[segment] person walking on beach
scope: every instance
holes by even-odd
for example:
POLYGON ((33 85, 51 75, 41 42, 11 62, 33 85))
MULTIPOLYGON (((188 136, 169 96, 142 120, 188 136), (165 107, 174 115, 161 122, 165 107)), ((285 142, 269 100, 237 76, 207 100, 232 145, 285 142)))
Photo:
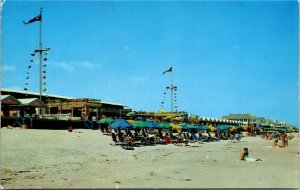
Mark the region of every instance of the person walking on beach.
POLYGON ((282 147, 286 147, 287 145, 287 136, 285 132, 282 132, 281 135, 282 147))

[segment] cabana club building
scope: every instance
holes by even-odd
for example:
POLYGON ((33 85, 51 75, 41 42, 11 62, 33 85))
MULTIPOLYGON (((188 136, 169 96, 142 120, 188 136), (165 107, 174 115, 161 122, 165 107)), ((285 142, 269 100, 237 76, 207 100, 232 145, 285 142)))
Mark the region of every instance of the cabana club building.
POLYGON ((77 98, 53 95, 42 96, 42 102, 39 98, 39 94, 38 93, 23 91, 1 88, 1 112, 2 126, 9 125, 20 125, 25 122, 28 126, 26 122, 35 124, 38 121, 49 122, 54 120, 58 122, 61 121, 76 122, 77 126, 79 121, 84 125, 90 125, 86 127, 90 127, 93 126, 93 122, 102 117, 110 117, 115 118, 124 116, 127 112, 124 105, 115 103, 104 102, 100 100, 85 98, 77 98))

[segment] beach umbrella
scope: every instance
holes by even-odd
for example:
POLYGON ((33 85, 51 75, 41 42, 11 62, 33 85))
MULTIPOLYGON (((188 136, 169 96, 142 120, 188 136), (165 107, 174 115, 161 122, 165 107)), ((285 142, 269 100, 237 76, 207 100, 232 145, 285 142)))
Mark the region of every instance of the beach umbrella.
POLYGON ((177 124, 172 123, 170 124, 172 128, 172 130, 181 130, 183 128, 181 126, 177 124))
POLYGON ((235 126, 233 126, 237 129, 241 129, 243 128, 239 125, 235 126))
POLYGON ((109 124, 113 122, 115 120, 111 118, 103 118, 99 120, 97 120, 97 123, 104 124, 109 124))
POLYGON ((214 127, 218 130, 228 130, 229 128, 229 126, 227 125, 221 125, 214 127))
POLYGON ((146 121, 147 126, 153 129, 161 129, 161 128, 158 124, 148 120, 149 121, 146 121))
POLYGON ((198 129, 198 127, 194 125, 191 124, 186 126, 190 128, 188 129, 198 129))
POLYGON ((132 129, 133 127, 134 126, 126 121, 127 120, 121 119, 116 119, 115 121, 108 126, 108 128, 115 129, 132 129))
POLYGON ((159 126, 164 129, 170 129, 173 127, 168 123, 159 123, 159 126))
POLYGON ((127 122, 131 123, 135 122, 135 120, 127 120, 127 122))
POLYGON ((132 124, 134 128, 148 128, 147 123, 144 121, 136 121, 132 123, 130 124, 132 124))
POLYGON ((230 126, 230 131, 233 131, 238 129, 234 126, 230 126))
POLYGON ((189 131, 191 129, 186 125, 182 124, 178 124, 182 127, 182 130, 186 130, 189 131))
POLYGON ((212 131, 217 131, 217 129, 211 125, 209 125, 208 128, 212 131))
POLYGON ((208 130, 209 128, 209 127, 202 125, 198 125, 197 128, 198 126, 198 130, 208 130))

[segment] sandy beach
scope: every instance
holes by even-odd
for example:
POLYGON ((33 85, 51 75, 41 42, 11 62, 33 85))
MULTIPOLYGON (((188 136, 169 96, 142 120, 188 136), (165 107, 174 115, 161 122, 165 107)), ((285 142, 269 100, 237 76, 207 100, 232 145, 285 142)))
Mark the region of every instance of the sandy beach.
POLYGON ((1 186, 5 188, 136 188, 140 187, 149 188, 243 188, 298 188, 299 160, 297 154, 299 150, 299 139, 290 140, 288 148, 272 148, 272 142, 256 137, 244 137, 240 143, 234 143, 227 141, 212 142, 193 146, 176 146, 172 144, 137 147, 132 150, 125 150, 118 146, 112 145, 111 137, 104 135, 98 130, 87 130, 79 129, 69 133, 65 130, 29 130, 9 129, 1 128, 1 186), (239 161, 239 157, 244 147, 248 147, 251 157, 264 159, 260 162, 253 162, 239 161))

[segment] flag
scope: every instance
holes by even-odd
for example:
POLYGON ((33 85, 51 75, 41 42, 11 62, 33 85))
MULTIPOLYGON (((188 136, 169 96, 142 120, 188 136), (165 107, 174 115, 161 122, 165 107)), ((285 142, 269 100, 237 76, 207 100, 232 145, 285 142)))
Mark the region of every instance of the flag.
POLYGON ((29 79, 29 75, 26 79, 26 80, 29 79))
POLYGON ((43 85, 46 85, 46 82, 44 82, 43 85))
POLYGON ((46 73, 46 70, 44 70, 43 73, 46 73))
POLYGON ((169 69, 163 72, 164 75, 166 72, 172 72, 172 67, 169 68, 169 69))
POLYGON ((31 65, 29 65, 28 68, 31 68, 31 65))
POLYGON ((45 61, 47 61, 47 58, 42 59, 45 61))
POLYGON ((47 92, 47 89, 43 89, 43 92, 47 92))
POLYGON ((41 14, 35 17, 36 18, 31 19, 27 22, 23 21, 24 24, 28 24, 32 23, 36 21, 41 21, 42 19, 42 15, 41 14))
POLYGON ((43 79, 46 79, 46 76, 43 76, 43 79))

